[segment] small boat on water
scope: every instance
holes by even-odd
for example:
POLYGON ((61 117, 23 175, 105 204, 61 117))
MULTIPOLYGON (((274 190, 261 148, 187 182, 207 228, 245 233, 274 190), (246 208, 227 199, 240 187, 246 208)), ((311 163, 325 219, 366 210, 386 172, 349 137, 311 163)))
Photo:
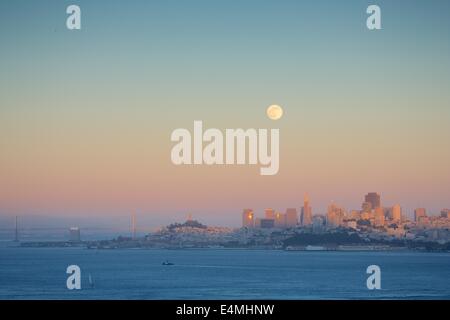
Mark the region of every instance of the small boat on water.
POLYGON ((167 260, 163 262, 162 261, 162 265, 168 266, 169 265, 174 265, 174 263, 170 262, 167 260))

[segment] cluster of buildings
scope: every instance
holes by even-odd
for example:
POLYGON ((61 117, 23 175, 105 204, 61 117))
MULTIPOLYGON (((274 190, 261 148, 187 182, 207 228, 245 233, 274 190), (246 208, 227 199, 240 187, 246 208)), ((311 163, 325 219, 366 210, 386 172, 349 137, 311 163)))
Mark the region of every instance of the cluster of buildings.
POLYGON ((375 227, 384 227, 390 225, 395 225, 397 226, 406 220, 402 214, 402 210, 401 206, 397 204, 391 207, 382 207, 381 202, 381 196, 375 192, 371 192, 365 195, 364 201, 361 206, 361 210, 353 210, 349 212, 335 204, 332 204, 327 208, 326 223, 328 227, 337 227, 341 226, 356 229, 358 224, 375 227))
POLYGON ((414 218, 417 225, 417 226, 422 227, 440 228, 449 226, 448 222, 450 219, 450 209, 442 209, 439 216, 428 216, 425 208, 419 208, 414 211, 414 218))
POLYGON ((280 228, 307 227, 307 226, 333 228, 344 227, 354 229, 367 228, 386 229, 393 229, 394 233, 406 225, 413 228, 450 228, 450 209, 443 209, 439 216, 428 216, 425 208, 417 208, 414 213, 414 221, 409 221, 403 214, 401 206, 398 203, 391 207, 383 207, 381 203, 381 195, 375 192, 371 192, 366 194, 360 210, 354 210, 348 211, 337 204, 333 203, 328 206, 326 215, 313 215, 308 196, 304 196, 304 203, 299 213, 296 208, 288 208, 285 213, 277 212, 272 209, 266 209, 264 218, 260 218, 256 217, 252 209, 244 209, 242 216, 242 226, 248 228, 280 228))
MULTIPOLYGON (((131 237, 125 239, 137 241, 143 246, 151 245, 159 247, 178 247, 221 246, 225 244, 232 244, 236 246, 255 245, 278 245, 287 237, 291 237, 298 233, 314 233, 323 234, 338 228, 345 228, 357 231, 361 238, 380 240, 399 239, 427 241, 450 243, 450 209, 442 209, 439 215, 428 215, 425 208, 418 208, 414 210, 414 220, 412 221, 403 214, 401 206, 397 204, 383 208, 380 194, 373 192, 366 194, 359 210, 348 211, 333 202, 328 206, 326 214, 313 214, 308 195, 304 196, 303 206, 299 208, 288 208, 282 213, 271 208, 265 209, 263 217, 257 217, 252 209, 244 209, 242 215, 242 229, 236 229, 205 226, 192 219, 192 215, 189 215, 187 221, 181 224, 177 223, 164 227, 142 239, 136 239, 136 223, 134 214, 132 218, 131 237), (277 235, 281 239, 276 239, 277 235)), ((81 238, 79 227, 71 227, 69 231, 69 243, 81 243, 81 238)), ((128 245, 114 243, 114 245, 121 246, 128 245)), ((16 224, 16 239, 18 233, 16 224)))
POLYGON ((304 204, 300 211, 300 216, 296 208, 290 208, 286 209, 285 213, 277 212, 273 209, 270 208, 265 210, 264 218, 260 218, 256 217, 252 209, 244 209, 242 216, 242 226, 249 228, 290 228, 298 226, 308 226, 313 224, 312 208, 309 204, 309 199, 308 195, 305 195, 304 200, 304 204))

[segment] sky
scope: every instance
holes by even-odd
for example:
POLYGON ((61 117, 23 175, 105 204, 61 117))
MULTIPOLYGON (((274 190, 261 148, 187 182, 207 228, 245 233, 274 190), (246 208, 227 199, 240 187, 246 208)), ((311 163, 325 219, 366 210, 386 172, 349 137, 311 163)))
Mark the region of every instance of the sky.
POLYGON ((407 215, 416 207, 426 207, 432 214, 450 205, 450 2, 444 0, 380 1, 209 0, 111 1, 38 1, 0 1, 0 222, 11 216, 43 216, 60 221, 76 217, 93 224, 112 225, 125 222, 134 211, 143 225, 154 226, 182 220, 189 214, 207 224, 240 226, 242 208, 252 208, 262 217, 264 208, 270 207, 283 212, 288 207, 301 208, 304 193, 308 192, 314 214, 325 213, 328 203, 334 201, 349 210, 359 209, 366 192, 380 192, 384 206, 400 203, 407 215), (276 176, 260 176, 258 166, 175 166, 170 159, 172 130, 179 128, 193 129, 193 120, 202 120, 205 128, 275 128, 280 130, 280 170, 276 176), (382 17, 382 30, 370 31, 366 28, 366 9, 369 4, 380 5, 382 17), (66 25, 66 6, 77 3, 81 9, 81 30, 67 30, 66 25), (270 104, 281 104, 285 115, 278 121, 269 120, 264 112, 270 104))

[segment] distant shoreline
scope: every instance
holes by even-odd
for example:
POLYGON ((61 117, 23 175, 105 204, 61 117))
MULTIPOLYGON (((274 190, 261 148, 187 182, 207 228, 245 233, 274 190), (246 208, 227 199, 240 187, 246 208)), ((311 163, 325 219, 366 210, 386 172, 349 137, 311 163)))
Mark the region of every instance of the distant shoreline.
POLYGON ((93 247, 84 242, 75 243, 60 241, 44 241, 34 242, 36 241, 13 243, 15 242, 4 242, 2 244, 9 244, 0 247, 7 248, 34 248, 38 249, 47 248, 60 249, 67 248, 105 251, 118 250, 181 250, 185 251, 192 250, 238 250, 242 251, 247 250, 256 251, 254 250, 269 251, 302 252, 416 252, 439 253, 450 253, 450 251, 442 250, 428 250, 424 248, 392 247, 384 245, 350 245, 352 246, 342 245, 332 248, 325 246, 285 247, 254 246, 244 247, 206 246, 190 246, 182 247, 168 246, 164 247, 148 246, 131 246, 123 247, 97 246, 93 247))

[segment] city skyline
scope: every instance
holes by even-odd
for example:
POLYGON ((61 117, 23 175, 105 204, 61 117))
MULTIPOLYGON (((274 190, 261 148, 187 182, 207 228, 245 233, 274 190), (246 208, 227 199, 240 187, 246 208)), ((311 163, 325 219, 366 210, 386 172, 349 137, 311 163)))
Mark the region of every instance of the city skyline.
MULTIPOLYGON (((376 192, 369 192, 364 197, 361 207, 358 209, 351 208, 347 209, 334 202, 330 203, 325 214, 321 213, 312 214, 314 213, 309 201, 309 196, 305 193, 304 200, 304 204, 299 213, 296 208, 287 208, 285 213, 271 208, 265 209, 264 217, 258 216, 254 210, 248 208, 243 210, 242 215, 242 227, 257 228, 274 228, 309 227, 317 224, 332 227, 337 227, 342 226, 356 229, 358 224, 362 221, 366 221, 371 225, 377 227, 382 227, 394 224, 397 225, 404 223, 414 222, 421 226, 426 226, 430 224, 430 219, 437 218, 442 218, 446 219, 450 218, 450 209, 446 208, 442 208, 438 214, 427 214, 426 208, 415 208, 413 219, 404 212, 400 204, 396 204, 388 206, 382 204, 381 195, 376 192)), ((439 221, 440 224, 447 225, 447 221, 439 221)))
MULTIPOLYGON (((151 214, 147 214, 138 210, 127 215, 122 214, 111 217, 113 220, 119 218, 119 222, 113 223, 109 223, 97 217, 86 218, 73 216, 69 217, 59 216, 56 222, 52 222, 52 216, 39 216, 23 214, 19 216, 26 221, 26 228, 31 228, 40 218, 44 220, 33 226, 40 228, 50 227, 65 228, 76 225, 100 227, 120 228, 120 230, 129 230, 134 238, 138 229, 137 224, 140 224, 141 232, 144 230, 149 231, 173 222, 181 222, 189 220, 196 220, 204 222, 211 225, 230 227, 238 227, 245 226, 246 215, 250 214, 254 220, 269 220, 273 219, 275 222, 274 226, 307 226, 313 224, 313 219, 318 216, 327 217, 330 211, 330 207, 341 210, 350 216, 355 211, 362 213, 367 210, 366 204, 370 198, 377 204, 373 207, 369 207, 367 212, 376 212, 376 209, 383 209, 383 215, 387 215, 388 210, 393 217, 398 217, 412 221, 418 221, 418 216, 433 217, 441 216, 443 212, 449 211, 448 206, 444 206, 436 212, 431 211, 423 207, 416 207, 411 212, 407 212, 401 204, 397 203, 384 205, 381 201, 381 194, 376 192, 368 192, 364 197, 359 207, 346 207, 335 201, 331 201, 324 210, 316 210, 311 205, 309 193, 305 193, 303 197, 303 204, 296 207, 266 208, 257 210, 251 209, 244 209, 241 220, 237 219, 234 213, 229 215, 235 217, 230 224, 211 221, 207 217, 188 211, 161 219, 157 222, 153 221, 151 214), (290 223, 286 221, 288 214, 291 214, 290 223), (307 217, 305 221, 305 206, 308 208, 306 212, 307 217), (131 221, 129 226, 124 222, 131 221), (65 222, 65 218, 69 218, 69 222, 65 222), (281 225, 278 221, 284 220, 281 225), (137 216, 140 223, 136 222, 137 216), (291 221, 298 221, 294 223, 291 221)), ((5 215, 0 223, 8 225, 6 221, 11 220, 14 224, 14 228, 17 233, 18 215, 5 215)), ((256 223, 252 221, 252 227, 256 223)), ((399 218, 394 218, 394 220, 399 220, 399 218)))
MULTIPOLYGON (((157 239, 159 234, 163 236, 169 230, 178 229, 184 238, 188 237, 198 245, 209 239, 214 242, 221 241, 216 237, 219 233, 223 236, 229 235, 242 241, 250 234, 258 235, 258 230, 267 231, 259 234, 264 236, 268 242, 271 233, 288 235, 293 233, 320 234, 333 234, 333 232, 357 232, 359 236, 390 241, 396 240, 405 241, 421 241, 426 240, 441 244, 445 243, 450 225, 450 209, 444 207, 438 215, 428 215, 425 207, 415 209, 413 221, 404 215, 399 204, 383 207, 380 194, 376 192, 369 192, 363 198, 360 210, 346 210, 333 202, 328 206, 326 214, 313 214, 313 209, 310 204, 309 195, 305 193, 304 198, 304 203, 300 210, 293 208, 287 208, 284 212, 270 208, 266 208, 263 216, 259 215, 252 209, 247 208, 242 211, 242 222, 240 228, 232 228, 216 225, 206 225, 193 218, 192 214, 188 213, 185 221, 174 222, 151 230, 147 228, 138 228, 135 213, 130 214, 131 222, 129 232, 116 230, 114 239, 121 241, 137 243, 151 239, 157 239), (196 238, 200 233, 204 239, 196 238)), ((19 228, 17 215, 15 219, 14 242, 21 242, 19 235, 24 231, 26 245, 48 246, 50 243, 36 242, 29 242, 32 237, 48 238, 61 237, 61 229, 68 231, 68 242, 58 242, 68 245, 82 245, 80 226, 73 226, 64 228, 19 228)), ((92 239, 101 237, 107 232, 88 227, 88 238, 92 239)), ((5 241, 4 237, 0 232, 0 240, 5 241)), ((4 233, 8 229, 0 229, 4 233)), ((110 236, 115 233, 108 232, 110 236)))

